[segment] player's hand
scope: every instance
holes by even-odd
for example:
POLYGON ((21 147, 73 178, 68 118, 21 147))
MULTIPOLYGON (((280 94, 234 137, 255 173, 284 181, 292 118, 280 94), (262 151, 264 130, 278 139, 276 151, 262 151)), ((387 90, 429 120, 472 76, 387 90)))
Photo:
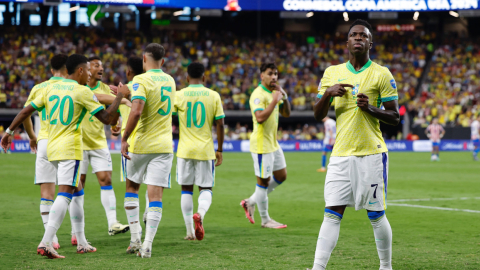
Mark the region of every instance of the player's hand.
POLYGON ((30 138, 30 143, 31 151, 33 151, 36 155, 37 151, 37 138, 35 137, 31 139, 30 138))
POLYGON ((215 165, 216 167, 221 165, 223 162, 223 157, 222 152, 218 152, 218 150, 215 155, 216 155, 216 161, 215 165))
POLYGON ((350 84, 335 84, 337 85, 333 85, 333 86, 326 89, 325 94, 327 94, 331 97, 342 97, 347 92, 346 88, 349 87, 349 88, 353 88, 354 86, 350 84))
POLYGON ((130 90, 129 90, 127 85, 123 85, 120 83, 119 85, 118 92, 122 93, 125 96, 123 97, 128 97, 130 94, 130 90))
POLYGON ((128 155, 128 150, 129 146, 128 142, 122 140, 121 147, 121 152, 124 157, 129 160, 131 160, 131 159, 128 155))
POLYGON ((279 91, 274 91, 272 95, 273 97, 273 102, 274 100, 277 104, 280 100, 282 100, 283 97, 283 93, 279 91))
POLYGON ((121 126, 117 125, 113 126, 111 126, 111 131, 113 136, 119 136, 121 132, 121 126))
POLYGON ((109 87, 111 91, 112 94, 117 95, 118 87, 113 85, 109 85, 109 87))
POLYGON ((368 96, 363 93, 358 93, 357 98, 357 106, 364 111, 368 110, 369 104, 369 100, 368 96))
POLYGON ((5 133, 3 137, 2 138, 1 142, 1 146, 3 149, 6 154, 11 145, 12 141, 12 136, 9 134, 5 133))

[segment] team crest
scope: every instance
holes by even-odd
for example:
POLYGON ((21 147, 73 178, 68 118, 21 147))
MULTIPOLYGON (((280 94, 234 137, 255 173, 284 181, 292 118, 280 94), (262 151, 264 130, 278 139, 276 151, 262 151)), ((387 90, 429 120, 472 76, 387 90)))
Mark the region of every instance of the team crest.
POLYGON ((359 90, 359 84, 357 84, 353 87, 352 91, 352 95, 355 96, 358 94, 359 90))
POLYGON ((99 102, 98 98, 94 95, 93 94, 93 99, 95 102, 99 102))
POLYGON ((260 99, 258 98, 257 97, 254 101, 255 106, 256 105, 260 104, 260 99))
POLYGON ((139 84, 137 83, 136 83, 132 85, 133 90, 135 91, 139 88, 139 84))
POLYGON ((390 80, 390 83, 393 88, 393 89, 397 89, 396 83, 394 79, 390 80))

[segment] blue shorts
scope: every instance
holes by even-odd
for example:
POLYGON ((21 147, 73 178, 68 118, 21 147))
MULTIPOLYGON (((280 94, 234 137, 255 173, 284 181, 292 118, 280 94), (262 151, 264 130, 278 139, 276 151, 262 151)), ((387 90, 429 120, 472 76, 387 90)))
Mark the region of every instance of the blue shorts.
POLYGON ((327 152, 331 152, 333 149, 333 145, 325 144, 324 146, 324 150, 322 151, 327 152))
POLYGON ((480 146, 480 139, 474 139, 476 140, 472 140, 474 146, 476 147, 480 146))
POLYGON ((432 142, 432 146, 435 147, 439 147, 440 145, 440 143, 438 142, 432 142))

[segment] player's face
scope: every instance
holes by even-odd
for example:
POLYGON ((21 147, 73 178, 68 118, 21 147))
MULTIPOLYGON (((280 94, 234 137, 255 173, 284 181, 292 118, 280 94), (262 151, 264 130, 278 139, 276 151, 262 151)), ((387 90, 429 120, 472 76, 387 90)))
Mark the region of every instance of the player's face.
POLYGON ((276 84, 278 79, 278 70, 276 69, 267 68, 262 74, 261 72, 261 78, 262 82, 266 85, 271 89, 274 87, 273 84, 276 84))
POLYGON ((359 25, 355 25, 350 31, 348 35, 347 46, 348 50, 354 55, 361 55, 367 53, 371 49, 373 44, 372 41, 372 36, 369 30, 365 26, 359 25))
POLYGON ((102 63, 100 60, 94 60, 90 62, 92 78, 96 80, 101 80, 103 75, 103 71, 104 71, 102 63))
POLYGON ((79 84, 82 85, 86 85, 89 81, 91 76, 90 67, 90 63, 88 63, 81 66, 83 70, 83 71, 80 78, 79 84))

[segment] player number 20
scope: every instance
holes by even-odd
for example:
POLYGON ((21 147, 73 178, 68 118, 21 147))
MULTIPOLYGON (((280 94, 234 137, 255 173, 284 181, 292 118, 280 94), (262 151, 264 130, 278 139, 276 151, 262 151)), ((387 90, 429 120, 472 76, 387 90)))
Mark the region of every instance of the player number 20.
POLYGON ((192 125, 192 117, 193 119, 193 123, 195 127, 200 128, 205 124, 206 112, 206 111, 205 107, 203 103, 199 101, 198 101, 193 104, 193 108, 192 106, 192 102, 188 102, 187 105, 187 126, 189 129, 192 125), (198 122, 197 114, 198 112, 198 108, 200 105, 200 122, 198 122))
POLYGON ((59 118, 62 125, 69 125, 73 119, 74 107, 73 99, 69 96, 64 96, 62 100, 60 102, 60 97, 56 95, 54 95, 49 97, 49 101, 54 101, 55 103, 53 107, 49 117, 51 126, 52 125, 56 125, 57 123, 57 119, 54 119, 53 116, 60 105, 59 118), (68 102, 68 112, 67 119, 68 120, 64 121, 64 117, 65 107, 67 100, 68 102))

